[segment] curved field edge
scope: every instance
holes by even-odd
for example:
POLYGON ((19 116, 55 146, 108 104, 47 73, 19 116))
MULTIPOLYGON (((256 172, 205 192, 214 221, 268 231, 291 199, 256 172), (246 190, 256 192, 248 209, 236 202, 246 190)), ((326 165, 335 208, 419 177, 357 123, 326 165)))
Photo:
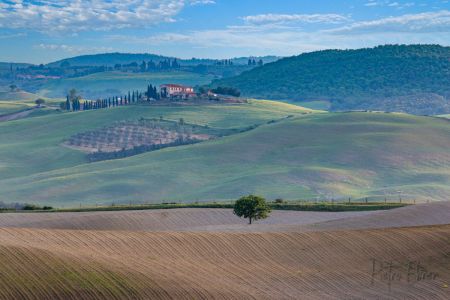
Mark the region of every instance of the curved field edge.
POLYGON ((11 299, 106 299, 154 298, 163 299, 179 298, 283 299, 296 297, 314 299, 371 298, 445 299, 450 295, 446 286, 450 279, 448 254, 450 250, 448 242, 450 226, 441 226, 374 230, 296 233, 189 233, 169 232, 161 233, 19 229, 0 229, 0 262, 2 266, 0 277, 0 297, 11 299), (433 280, 411 281, 401 280, 393 282, 390 289, 382 277, 372 276, 372 260, 392 262, 399 265, 418 262, 437 275, 433 280))
POLYGON ((180 208, 156 210, 68 212, 18 213, 6 213, 0 214, 0 227, 56 229, 97 230, 161 231, 200 231, 275 232, 314 230, 364 229, 420 226, 441 225, 450 224, 450 202, 444 201, 425 204, 413 205, 386 211, 355 211, 339 212, 275 210, 271 212, 269 218, 255 221, 256 226, 248 226, 248 220, 234 216, 232 209, 202 208, 180 208))

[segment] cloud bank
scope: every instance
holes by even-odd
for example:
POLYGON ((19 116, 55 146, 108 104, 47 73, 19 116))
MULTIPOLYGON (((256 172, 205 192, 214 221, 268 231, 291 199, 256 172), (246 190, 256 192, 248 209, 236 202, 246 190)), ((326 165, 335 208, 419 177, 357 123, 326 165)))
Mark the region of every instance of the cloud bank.
POLYGON ((200 5, 215 3, 211 0, 52 0, 38 1, 16 0, 0 1, 0 28, 25 29, 29 29, 44 32, 73 32, 93 30, 110 30, 119 28, 136 27, 146 27, 165 22, 174 22, 174 17, 187 5, 200 5))

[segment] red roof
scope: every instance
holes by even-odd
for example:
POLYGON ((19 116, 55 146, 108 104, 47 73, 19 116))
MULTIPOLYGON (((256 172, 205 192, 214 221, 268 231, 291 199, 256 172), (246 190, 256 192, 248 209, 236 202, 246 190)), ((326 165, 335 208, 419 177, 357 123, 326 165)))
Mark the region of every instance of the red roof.
POLYGON ((193 87, 186 86, 175 84, 164 84, 159 87, 170 87, 185 88, 191 88, 193 87))

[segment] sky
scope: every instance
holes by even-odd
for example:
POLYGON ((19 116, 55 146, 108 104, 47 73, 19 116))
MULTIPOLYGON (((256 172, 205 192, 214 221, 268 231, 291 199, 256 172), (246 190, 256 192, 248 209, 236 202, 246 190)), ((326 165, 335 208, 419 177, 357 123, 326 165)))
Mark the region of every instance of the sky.
POLYGON ((368 47, 384 44, 439 44, 450 47, 450 1, 441 0, 231 0, 33 0, 0 0, 0 61, 11 62, 45 63, 72 56, 108 52, 151 53, 184 58, 227 58, 245 56, 262 56, 267 55, 288 56, 324 49, 348 49, 368 47))

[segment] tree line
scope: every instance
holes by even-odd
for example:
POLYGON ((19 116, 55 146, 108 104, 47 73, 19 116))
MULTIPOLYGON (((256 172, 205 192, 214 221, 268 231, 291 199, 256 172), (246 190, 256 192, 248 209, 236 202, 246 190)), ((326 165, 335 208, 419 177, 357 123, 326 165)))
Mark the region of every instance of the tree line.
POLYGON ((149 62, 143 61, 139 64, 137 62, 133 62, 128 64, 115 64, 114 67, 115 70, 128 70, 144 72, 155 71, 167 70, 174 69, 179 69, 181 66, 177 59, 167 59, 157 62, 152 61, 154 60, 147 61, 149 62))
POLYGON ((78 95, 76 89, 71 89, 66 97, 66 101, 60 103, 60 107, 62 110, 73 111, 83 111, 88 110, 108 108, 128 105, 143 101, 144 99, 148 101, 151 99, 158 100, 161 98, 156 86, 152 86, 152 84, 147 85, 147 90, 143 95, 142 92, 136 91, 128 92, 128 94, 121 96, 115 96, 103 99, 91 100, 82 100, 80 95, 78 95))
POLYGON ((90 153, 86 156, 89 162, 94 162, 106 160, 119 159, 136 155, 169 147, 193 144, 199 142, 198 140, 189 138, 179 138, 171 143, 161 144, 141 145, 128 149, 122 149, 118 151, 108 152, 103 152, 101 151, 90 153))

